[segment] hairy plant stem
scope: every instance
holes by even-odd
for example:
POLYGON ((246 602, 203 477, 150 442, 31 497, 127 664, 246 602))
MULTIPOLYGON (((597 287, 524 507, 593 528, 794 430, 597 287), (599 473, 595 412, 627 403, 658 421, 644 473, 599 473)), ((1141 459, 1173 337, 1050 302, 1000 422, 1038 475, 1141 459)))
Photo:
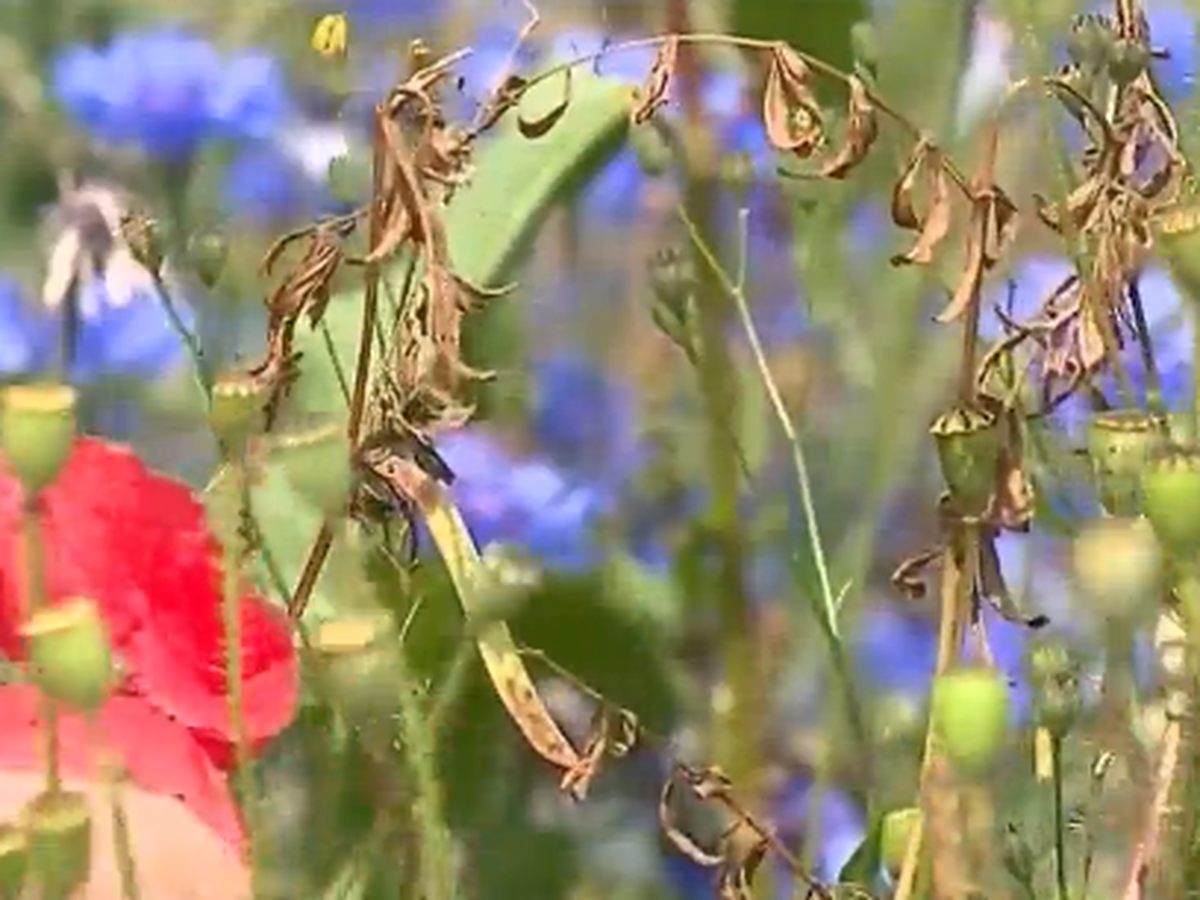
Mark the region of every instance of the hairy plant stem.
MULTIPOLYGON (((225 639, 225 663, 226 695, 234 738, 235 775, 245 829, 247 848, 252 884, 258 887, 261 871, 256 846, 257 797, 246 731, 243 691, 243 645, 240 595, 243 542, 236 521, 219 523, 225 531, 223 537, 222 622, 225 639)), ((238 510, 246 510, 250 488, 249 477, 244 458, 235 455, 228 460, 230 477, 234 479, 234 488, 239 499, 238 510)))
MULTIPOLYGON (((738 378, 726 339, 726 326, 732 319, 730 301, 710 267, 698 265, 696 307, 700 351, 697 361, 697 374, 708 426, 706 438, 707 481, 711 492, 709 523, 715 538, 717 557, 715 595, 720 632, 723 682, 713 698, 711 730, 715 758, 752 809, 761 807, 763 775, 762 754, 765 742, 765 703, 767 698, 745 582, 745 552, 740 515, 741 457, 737 437, 728 424, 737 421, 738 378)), ((721 247, 717 215, 719 192, 717 148, 711 130, 706 125, 700 92, 703 73, 694 47, 682 52, 679 70, 681 100, 686 118, 683 144, 686 184, 683 207, 701 239, 708 247, 721 247)), ((688 4, 682 0, 668 0, 668 22, 674 32, 689 30, 688 4)), ((763 899, 772 895, 766 870, 755 879, 754 896, 763 899)))
MULTIPOLYGON (((25 562, 24 592, 26 613, 32 616, 45 607, 44 560, 41 532, 41 506, 39 497, 34 496, 26 501, 22 513, 22 526, 25 562)), ((44 692, 41 696, 41 708, 43 747, 45 766, 45 790, 50 793, 57 793, 62 788, 61 775, 58 718, 58 704, 44 692)))
POLYGON ((1050 749, 1052 773, 1054 831, 1054 854, 1057 900, 1070 900, 1067 872, 1066 843, 1066 815, 1064 795, 1063 738, 1054 734, 1050 741, 1050 749))
MULTIPOLYGON (((974 566, 978 556, 978 535, 969 527, 965 533, 961 548, 956 548, 952 542, 943 552, 941 564, 940 605, 936 674, 941 675, 950 669, 961 645, 962 630, 965 619, 963 613, 969 609, 970 591, 975 577, 974 566)), ((894 900, 910 900, 914 896, 925 833, 924 811, 913 828, 897 883, 894 900)), ((935 768, 937 749, 932 716, 927 726, 922 764, 918 789, 918 806, 924 810, 926 796, 935 768)))

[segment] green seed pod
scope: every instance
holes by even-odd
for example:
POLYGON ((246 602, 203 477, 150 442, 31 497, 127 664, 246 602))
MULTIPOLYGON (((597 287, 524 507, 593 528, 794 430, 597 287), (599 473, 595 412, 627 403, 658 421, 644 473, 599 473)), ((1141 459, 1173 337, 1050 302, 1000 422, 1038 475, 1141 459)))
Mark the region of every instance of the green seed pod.
POLYGON ((74 598, 54 607, 37 611, 22 626, 21 635, 27 647, 30 673, 33 683, 48 696, 83 711, 93 711, 99 708, 109 696, 115 684, 116 677, 108 629, 93 601, 85 598, 74 598))
POLYGON ((261 382, 244 373, 238 372, 220 376, 213 386, 209 417, 210 427, 220 443, 230 454, 240 454, 249 439, 261 433, 265 424, 264 413, 267 391, 261 382))
POLYGON ((890 811, 884 815, 882 822, 880 848, 881 860, 887 871, 894 879, 901 871, 914 830, 923 817, 919 808, 909 807, 890 811))
POLYGON ((67 385, 47 384, 12 385, 0 392, 0 448, 10 468, 28 494, 37 494, 54 482, 70 456, 75 437, 77 393, 67 385))
POLYGON ((935 440, 942 472, 956 509, 961 515, 978 516, 983 514, 990 504, 996 488, 998 467, 1003 449, 1003 434, 998 416, 992 411, 982 406, 960 404, 950 409, 935 420, 929 431, 935 440))
POLYGON ((222 233, 211 229, 194 233, 189 237, 186 252, 187 259, 200 282, 207 287, 211 288, 219 282, 225 271, 229 253, 228 241, 222 233))
POLYGON ((1145 515, 1164 550, 1181 558, 1193 558, 1200 552, 1200 449, 1173 447, 1156 454, 1151 460, 1143 477, 1144 507, 1145 515))
POLYGON ((276 444, 275 454, 294 490, 330 519, 343 515, 352 487, 352 473, 349 447, 345 431, 339 424, 330 424, 285 436, 276 444))
POLYGON ((398 690, 403 690, 401 648, 394 621, 384 612, 347 617, 321 623, 316 630, 311 644, 336 705, 348 722, 360 727, 382 720, 395 713, 398 705, 398 690))
POLYGON ((1075 583, 1091 610, 1107 618, 1135 625, 1155 615, 1159 607, 1162 582, 1162 553, 1153 529, 1144 517, 1128 518, 1111 517, 1094 520, 1084 525, 1072 543, 1072 560, 1075 583))
POLYGON ((698 282, 693 261, 689 255, 674 247, 658 250, 650 263, 653 297, 651 312, 654 322, 669 339, 685 351, 692 346, 692 329, 694 300, 698 282))
POLYGON ((633 150, 639 166, 647 176, 656 177, 663 175, 669 171, 674 161, 674 154, 664 130, 665 126, 653 120, 644 124, 632 127, 629 133, 629 145, 633 150))
POLYGON ((1101 505, 1110 514, 1116 516, 1135 516, 1140 512, 1142 476, 1150 456, 1165 440, 1160 424, 1155 418, 1137 410, 1117 410, 1099 414, 1093 418, 1088 427, 1087 446, 1101 505))
POLYGON ((0 824, 0 900, 18 900, 25 895, 25 889, 29 864, 29 850, 28 841, 24 830, 8 823, 0 824))
POLYGON ((1144 41, 1119 38, 1113 43, 1108 62, 1108 73, 1113 82, 1120 86, 1128 85, 1146 72, 1151 60, 1150 49, 1144 41))
POLYGON ((29 850, 29 879, 39 890, 35 895, 41 900, 69 900, 88 880, 91 864, 92 821, 86 797, 81 792, 44 792, 28 803, 22 814, 29 850))
POLYGON ((940 747, 957 769, 964 775, 982 777, 993 766, 1006 744, 1010 723, 1010 705, 1009 686, 1005 677, 994 669, 982 667, 964 667, 950 671, 935 678, 931 702, 932 726, 940 747))

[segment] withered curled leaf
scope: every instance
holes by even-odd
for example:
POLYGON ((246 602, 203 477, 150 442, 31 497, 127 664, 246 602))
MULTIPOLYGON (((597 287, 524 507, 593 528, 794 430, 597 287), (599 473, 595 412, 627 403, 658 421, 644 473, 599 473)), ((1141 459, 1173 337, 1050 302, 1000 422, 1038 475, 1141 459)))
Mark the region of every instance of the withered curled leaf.
POLYGON ((564 71, 564 86, 562 99, 547 113, 535 119, 528 119, 518 116, 518 128, 523 137, 530 139, 536 139, 545 135, 560 121, 570 105, 572 94, 572 69, 567 67, 564 71))
POLYGON ((798 53, 785 42, 776 42, 771 48, 767 80, 763 96, 763 123, 769 141, 776 149, 788 151, 803 159, 811 157, 821 146, 824 140, 823 118, 819 104, 810 86, 812 75, 811 68, 798 53))
POLYGON ((488 99, 479 113, 479 120, 475 127, 475 131, 482 132, 493 127, 502 116, 517 105, 528 87, 528 80, 516 74, 510 74, 488 99))
POLYGON ((850 75, 849 82, 848 118, 844 140, 834 156, 821 166, 820 173, 823 177, 839 180, 845 177, 864 161, 878 136, 877 111, 864 82, 856 75, 850 75))
POLYGON ((749 900, 754 895, 752 890, 754 878, 769 849, 769 843, 757 829, 745 821, 736 821, 721 838, 722 863, 719 868, 717 881, 718 887, 717 892, 720 900, 749 900))
POLYGON ((671 86, 678 63, 679 47, 679 38, 675 34, 666 38, 659 47, 654 63, 643 87, 638 91, 636 103, 631 114, 632 124, 639 125, 646 123, 664 106, 669 102, 671 86))
POLYGON ((925 582, 926 570, 942 553, 941 547, 923 551, 902 561, 893 572, 890 579, 892 586, 908 600, 922 600, 927 595, 927 587, 925 582))
POLYGON ((916 241, 909 250, 891 258, 892 265, 927 265, 932 261, 934 252, 949 233, 951 217, 950 180, 944 168, 940 151, 923 139, 915 147, 902 175, 893 189, 892 204, 893 221, 900 227, 919 232, 916 241), (915 189, 923 174, 930 193, 927 210, 923 216, 916 210, 915 189))
POLYGON ((678 786, 679 777, 678 773, 672 773, 664 782, 658 805, 658 816, 664 835, 677 850, 698 865, 708 868, 717 868, 724 860, 721 855, 712 853, 702 848, 682 829, 676 824, 673 809, 673 799, 678 786))

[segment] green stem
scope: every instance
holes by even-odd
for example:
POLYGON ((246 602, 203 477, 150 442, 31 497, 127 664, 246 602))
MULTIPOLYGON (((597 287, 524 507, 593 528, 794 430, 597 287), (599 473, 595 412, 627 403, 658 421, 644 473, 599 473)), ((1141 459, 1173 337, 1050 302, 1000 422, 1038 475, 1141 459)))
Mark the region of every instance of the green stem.
POLYGON ((1069 900, 1069 891, 1067 873, 1067 861, 1065 848, 1066 830, 1066 817, 1064 795, 1064 775, 1063 768, 1062 737, 1053 736, 1051 740, 1051 754, 1054 818, 1055 846, 1055 873, 1058 900, 1069 900))
POLYGON ((443 795, 437 773, 435 731, 434 721, 426 714, 423 702, 416 689, 416 681, 411 676, 401 647, 398 656, 402 666, 398 685, 400 693, 399 741, 413 780, 414 791, 411 812, 420 845, 418 864, 420 895, 424 900, 451 900, 456 894, 453 845, 445 819, 443 795))
MULTIPOLYGON (((25 582, 26 600, 25 607, 29 615, 34 615, 46 605, 39 501, 36 497, 25 504, 22 515, 22 522, 25 557, 25 582)), ((61 790, 61 774, 58 717, 58 707, 54 700, 44 693, 41 697, 46 785, 46 792, 55 793, 61 790)))
MULTIPOLYGON (((256 796, 245 724, 243 689, 243 640, 241 626, 241 537, 234 523, 221 523, 226 530, 224 542, 222 616, 225 639, 225 671, 227 698, 234 739, 235 775, 244 818, 252 880, 257 885, 259 868, 254 848, 255 842, 256 796)), ((241 500, 238 508, 244 508, 249 490, 248 476, 242 459, 234 458, 229 461, 230 476, 235 482, 235 488, 241 500)))

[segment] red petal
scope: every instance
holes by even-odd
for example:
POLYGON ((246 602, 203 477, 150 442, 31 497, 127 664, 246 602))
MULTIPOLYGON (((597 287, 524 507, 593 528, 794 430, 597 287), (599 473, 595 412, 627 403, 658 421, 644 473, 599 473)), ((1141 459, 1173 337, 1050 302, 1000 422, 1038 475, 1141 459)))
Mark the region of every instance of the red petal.
MULTIPOLYGON (((95 598, 109 623, 116 646, 139 692, 184 724, 231 740, 233 732, 226 693, 220 552, 206 521, 204 509, 185 484, 152 472, 126 448, 87 438, 78 440, 60 479, 45 493, 43 525, 48 591, 53 601, 76 593, 95 598)), ((241 597, 243 697, 244 720, 248 738, 256 743, 277 733, 291 721, 297 698, 297 673, 294 647, 286 617, 256 596, 241 597)), ((21 491, 12 476, 0 473, 0 650, 17 653, 16 627, 21 617, 19 539, 21 491)))
MULTIPOLYGON (((185 727, 175 722, 141 699, 116 696, 107 702, 94 725, 80 716, 64 713, 59 718, 59 746, 63 776, 95 782, 102 775, 98 768, 105 751, 120 760, 135 783, 147 792, 174 797, 182 802, 197 817, 225 839, 239 845, 243 836, 237 809, 224 778, 185 727)), ((44 765, 41 730, 38 723, 39 694, 31 687, 9 684, 0 687, 0 767, 8 769, 41 769, 44 765)))

